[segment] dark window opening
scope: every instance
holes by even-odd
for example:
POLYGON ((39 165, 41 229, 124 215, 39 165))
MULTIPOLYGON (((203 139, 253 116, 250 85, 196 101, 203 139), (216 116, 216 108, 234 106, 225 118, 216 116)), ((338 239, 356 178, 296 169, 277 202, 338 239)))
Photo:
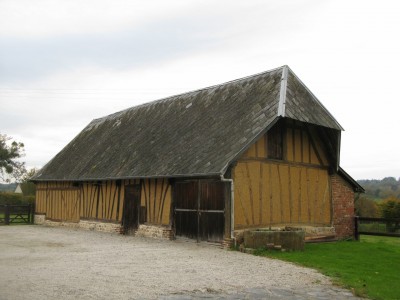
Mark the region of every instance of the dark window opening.
POLYGON ((278 124, 274 126, 267 132, 267 150, 268 158, 273 159, 277 159, 282 160, 283 158, 283 128, 281 124, 278 124))

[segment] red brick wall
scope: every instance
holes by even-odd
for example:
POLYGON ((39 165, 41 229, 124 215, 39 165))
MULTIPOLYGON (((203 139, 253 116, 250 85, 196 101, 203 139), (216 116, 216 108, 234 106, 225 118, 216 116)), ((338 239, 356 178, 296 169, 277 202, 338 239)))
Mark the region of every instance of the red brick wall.
POLYGON ((339 239, 347 238, 354 236, 354 192, 351 186, 346 182, 339 176, 339 175, 335 174, 331 176, 332 195, 333 213, 333 225, 335 228, 336 234, 339 239))

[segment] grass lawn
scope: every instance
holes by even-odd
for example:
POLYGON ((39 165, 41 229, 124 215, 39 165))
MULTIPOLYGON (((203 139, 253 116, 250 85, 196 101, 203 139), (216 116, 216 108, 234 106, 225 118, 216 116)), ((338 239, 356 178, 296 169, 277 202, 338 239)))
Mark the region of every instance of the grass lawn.
POLYGON ((345 241, 329 243, 310 244, 306 244, 305 251, 301 252, 276 252, 258 249, 255 254, 279 259, 292 262, 304 266, 314 268, 326 275, 331 276, 334 282, 347 288, 352 289, 357 296, 362 296, 374 299, 400 299, 400 238, 393 237, 361 236, 361 242, 351 241, 345 241))

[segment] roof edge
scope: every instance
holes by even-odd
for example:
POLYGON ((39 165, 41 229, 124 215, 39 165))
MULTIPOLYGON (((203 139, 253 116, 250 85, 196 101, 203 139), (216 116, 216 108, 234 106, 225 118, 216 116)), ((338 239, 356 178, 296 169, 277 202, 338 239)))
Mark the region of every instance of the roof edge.
POLYGON ((344 179, 353 186, 355 192, 364 193, 365 193, 365 189, 353 178, 339 166, 338 172, 337 173, 344 179))
POLYGON ((307 91, 313 98, 325 111, 332 119, 340 129, 340 130, 345 131, 344 129, 339 123, 328 110, 318 99, 304 83, 293 71, 290 67, 286 66, 287 68, 293 75, 298 81, 307 91))
POLYGON ((119 180, 138 179, 145 179, 168 178, 182 178, 205 177, 220 177, 221 173, 199 173, 197 174, 186 174, 164 175, 158 175, 140 176, 136 176, 114 177, 92 178, 70 179, 31 179, 30 181, 35 183, 36 182, 58 182, 56 181, 65 182, 70 181, 74 182, 95 181, 119 180))

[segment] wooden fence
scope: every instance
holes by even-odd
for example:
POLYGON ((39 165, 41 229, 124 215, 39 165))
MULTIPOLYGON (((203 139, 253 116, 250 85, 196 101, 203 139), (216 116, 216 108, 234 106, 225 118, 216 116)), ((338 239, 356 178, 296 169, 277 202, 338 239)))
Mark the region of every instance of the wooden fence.
POLYGON ((30 204, 26 205, 0 205, 0 225, 20 224, 24 223, 29 224, 33 224, 34 216, 34 206, 33 204, 30 204))
POLYGON ((359 240, 359 234, 368 235, 385 236, 400 237, 400 219, 371 218, 363 217, 355 217, 355 240, 359 240))

